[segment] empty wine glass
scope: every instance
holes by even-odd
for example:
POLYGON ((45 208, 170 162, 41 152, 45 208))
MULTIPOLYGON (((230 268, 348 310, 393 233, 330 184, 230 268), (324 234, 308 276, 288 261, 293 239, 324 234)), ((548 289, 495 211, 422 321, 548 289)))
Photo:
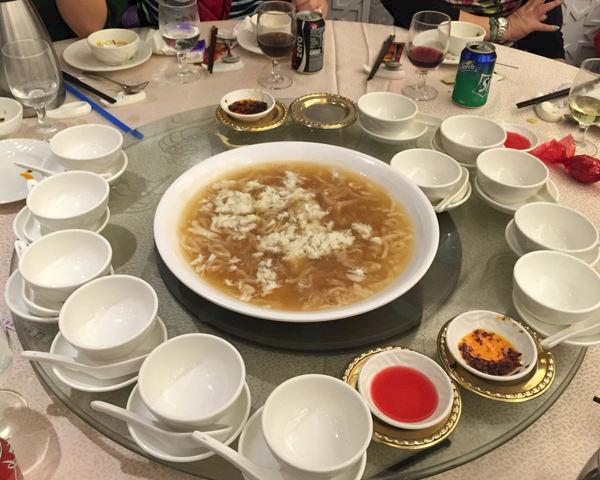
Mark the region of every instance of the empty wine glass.
POLYGON ((438 93, 435 88, 426 84, 427 73, 441 64, 448 49, 450 34, 451 18, 444 13, 433 11, 421 11, 413 15, 409 31, 407 55, 410 61, 417 69, 419 79, 417 84, 405 87, 402 91, 405 95, 415 100, 422 101, 431 100, 437 97, 438 93))
POLYGON ((258 78, 258 83, 265 88, 274 89, 282 89, 291 86, 293 82, 291 77, 281 73, 279 66, 279 60, 287 57, 291 59, 291 55, 295 39, 296 28, 295 15, 296 11, 294 5, 285 1, 265 1, 257 8, 257 42, 262 52, 272 60, 272 68, 267 74, 258 78))
POLYGON ((23 105, 33 108, 37 114, 38 122, 37 130, 44 138, 58 129, 46 121, 46 106, 56 97, 60 82, 60 75, 50 46, 46 41, 37 39, 28 39, 9 42, 2 47, 2 54, 5 73, 8 85, 13 96, 23 105))
MULTIPOLYGON (((0 437, 7 439, 12 438, 18 429, 19 424, 22 424, 27 411, 27 403, 23 397, 14 391, 5 389, 0 389, 0 437)), ((7 372, 12 362, 13 355, 11 350, 7 333, 3 325, 0 325, 0 376, 7 372)))
POLYGON ((582 62, 579 70, 573 82, 568 99, 569 106, 571 113, 578 123, 580 128, 580 135, 577 135, 575 139, 577 153, 592 155, 597 154, 597 147, 586 138, 586 132, 590 126, 600 121, 600 58, 591 58, 582 62))
POLYGON ((168 76, 178 83, 190 83, 200 79, 200 70, 187 64, 187 52, 191 51, 197 44, 200 36, 200 24, 197 0, 160 0, 159 5, 159 30, 168 47, 176 53, 177 61, 177 70, 168 76))

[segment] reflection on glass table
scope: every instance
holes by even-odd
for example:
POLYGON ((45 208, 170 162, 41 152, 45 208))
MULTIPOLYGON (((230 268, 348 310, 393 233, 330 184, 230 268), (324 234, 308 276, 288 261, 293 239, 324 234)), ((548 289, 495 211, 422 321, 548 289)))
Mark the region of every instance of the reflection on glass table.
MULTIPOLYGON (((436 340, 441 326, 458 313, 473 309, 489 309, 517 317, 512 304, 512 269, 516 259, 504 240, 504 229, 510 218, 492 209, 473 195, 462 207, 438 216, 440 227, 440 247, 431 269, 421 282, 406 295, 382 309, 359 318, 323 323, 304 328, 249 318, 226 311, 190 294, 164 268, 154 247, 153 234, 154 210, 164 191, 182 172, 204 159, 234 146, 263 142, 286 140, 324 142, 363 151, 388 163, 399 148, 370 140, 356 124, 341 130, 319 131, 291 124, 263 133, 238 133, 220 126, 215 118, 213 106, 160 120, 141 128, 146 140, 128 145, 129 168, 110 194, 111 221, 103 233, 114 248, 113 264, 117 272, 139 276, 153 285, 159 296, 159 314, 166 325, 169 337, 197 331, 219 335, 232 342, 245 359, 253 412, 260 408, 273 388, 288 378, 306 373, 323 373, 341 378, 352 360, 373 347, 398 345, 410 348, 436 359, 436 340)), ((415 453, 374 442, 370 445, 364 478, 389 479, 417 479, 447 470, 478 457, 503 444, 539 418, 556 400, 568 385, 583 360, 585 349, 562 345, 553 350, 556 367, 555 382, 545 395, 522 404, 494 402, 462 390, 462 415, 451 437, 451 445, 410 463, 405 461, 415 453)), ((124 407, 132 387, 100 395, 74 391, 60 382, 48 366, 36 365, 42 380, 69 408, 93 427, 125 447, 145 455, 131 438, 124 424, 91 410, 89 401, 101 399, 124 407)), ((201 462, 171 464, 173 468, 210 479, 241 479, 239 472, 219 458, 212 458, 201 462)), ((56 330, 55 326, 44 328, 16 319, 20 339, 26 349, 48 350, 56 330)), ((425 147, 432 132, 422 140, 425 147)))

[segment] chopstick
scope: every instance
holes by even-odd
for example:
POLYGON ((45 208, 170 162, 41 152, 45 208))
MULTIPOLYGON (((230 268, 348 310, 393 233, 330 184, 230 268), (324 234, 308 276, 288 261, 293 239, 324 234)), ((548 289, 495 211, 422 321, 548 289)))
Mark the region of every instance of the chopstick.
POLYGON ((208 60, 207 69, 210 74, 214 73, 213 72, 214 63, 216 51, 216 45, 217 41, 218 29, 216 26, 212 26, 210 32, 210 44, 208 48, 208 60))
POLYGON ((600 397, 596 396, 594 396, 593 399, 593 401, 600 404, 600 397))
POLYGON ((538 104, 547 101, 563 97, 568 96, 570 88, 567 88, 538 97, 524 101, 520 102, 516 104, 517 108, 522 108, 538 104))
POLYGON ((387 39, 383 43, 381 49, 375 62, 367 78, 367 81, 371 80, 377 72, 389 47, 394 40, 395 36, 396 35, 390 34, 387 39))
POLYGON ((515 69, 519 69, 519 67, 517 66, 512 65, 499 62, 496 61, 496 65, 499 65, 515 69))
POLYGON ((63 70, 62 73, 64 78, 69 82, 76 85, 81 88, 88 91, 93 94, 99 97, 112 104, 116 103, 117 101, 116 99, 87 84, 76 77, 67 72, 63 70))
POLYGON ((72 86, 69 83, 65 82, 65 89, 80 100, 87 102, 96 112, 116 126, 126 133, 131 133, 136 139, 144 139, 143 134, 137 130, 131 128, 112 115, 108 111, 72 86))

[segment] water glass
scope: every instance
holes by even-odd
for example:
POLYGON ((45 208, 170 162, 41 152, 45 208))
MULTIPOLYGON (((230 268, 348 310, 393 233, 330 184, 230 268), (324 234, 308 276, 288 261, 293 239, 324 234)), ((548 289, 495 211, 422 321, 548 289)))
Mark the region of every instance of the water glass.
POLYGON ((46 137, 53 133, 57 130, 56 126, 46 121, 46 106, 53 101, 58 92, 60 81, 60 74, 50 45, 46 41, 38 39, 27 39, 10 42, 4 45, 2 49, 2 57, 7 83, 13 96, 23 105, 33 108, 37 114, 38 122, 37 131, 42 137, 46 137))
POLYGON ((177 70, 168 76, 177 83, 190 83, 200 79, 200 71, 187 63, 187 52, 191 51, 197 44, 200 36, 200 21, 197 0, 160 0, 159 5, 159 29, 162 36, 169 48, 174 51, 177 57, 177 70))

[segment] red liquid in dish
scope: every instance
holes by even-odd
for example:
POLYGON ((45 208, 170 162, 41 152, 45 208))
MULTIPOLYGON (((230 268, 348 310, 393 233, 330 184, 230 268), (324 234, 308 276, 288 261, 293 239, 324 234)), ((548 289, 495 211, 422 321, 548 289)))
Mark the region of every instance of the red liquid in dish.
POLYGON ((371 385, 371 398, 380 411, 392 419, 402 422, 412 423, 422 421, 430 417, 436 409, 438 404, 438 395, 435 387, 429 378, 417 370, 409 367, 399 366, 391 366, 380 371, 373 379, 371 385))
POLYGON ((512 131, 507 131, 507 138, 504 145, 507 148, 520 150, 524 150, 530 148, 531 144, 529 140, 524 136, 512 131))

